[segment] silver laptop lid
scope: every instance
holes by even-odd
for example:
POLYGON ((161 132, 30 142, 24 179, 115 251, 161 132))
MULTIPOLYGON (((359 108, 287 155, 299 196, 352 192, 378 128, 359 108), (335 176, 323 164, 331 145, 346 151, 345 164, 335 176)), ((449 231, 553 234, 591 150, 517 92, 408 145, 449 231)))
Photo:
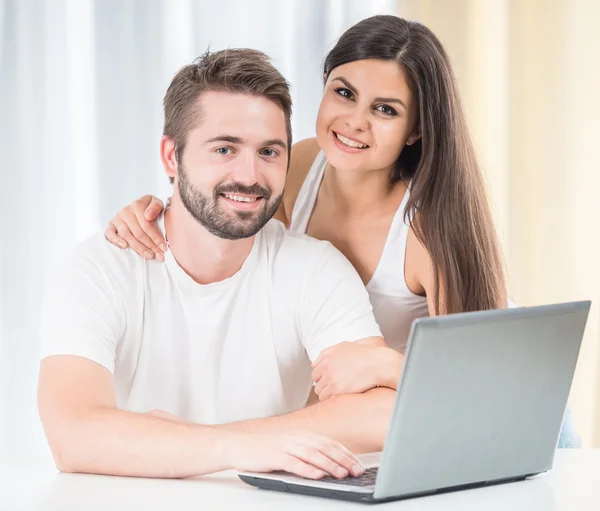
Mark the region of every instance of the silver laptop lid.
POLYGON ((380 498, 515 477, 541 472, 551 468, 590 305, 588 301, 537 307, 487 311, 418 319, 413 324, 394 411, 383 453, 374 496, 380 498))

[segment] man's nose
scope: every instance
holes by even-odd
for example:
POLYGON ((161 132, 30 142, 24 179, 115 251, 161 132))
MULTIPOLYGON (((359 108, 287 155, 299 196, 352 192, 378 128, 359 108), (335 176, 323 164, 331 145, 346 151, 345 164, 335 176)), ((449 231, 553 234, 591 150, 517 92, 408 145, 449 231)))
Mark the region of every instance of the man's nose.
POLYGON ((234 175, 235 181, 247 186, 251 186, 259 182, 259 160, 257 154, 246 154, 238 159, 234 175))

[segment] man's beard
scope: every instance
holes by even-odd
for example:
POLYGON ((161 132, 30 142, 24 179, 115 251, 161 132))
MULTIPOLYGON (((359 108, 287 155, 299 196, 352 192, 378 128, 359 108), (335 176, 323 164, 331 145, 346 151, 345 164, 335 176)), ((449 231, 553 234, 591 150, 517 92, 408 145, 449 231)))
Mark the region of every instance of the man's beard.
POLYGON ((182 165, 178 165, 178 189, 183 205, 194 218, 211 233, 223 239, 234 240, 250 237, 256 234, 274 215, 282 199, 283 193, 269 203, 271 191, 256 184, 249 187, 238 183, 220 184, 215 188, 212 199, 206 196, 196 188, 189 180, 186 172, 182 165), (258 211, 233 211, 229 213, 220 208, 219 201, 222 193, 262 196, 264 204, 258 211))

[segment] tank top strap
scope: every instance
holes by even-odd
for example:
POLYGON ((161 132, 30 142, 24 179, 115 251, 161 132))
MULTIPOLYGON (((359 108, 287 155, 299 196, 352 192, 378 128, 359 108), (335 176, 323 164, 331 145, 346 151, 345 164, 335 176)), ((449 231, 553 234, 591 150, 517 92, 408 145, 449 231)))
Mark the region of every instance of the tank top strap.
POLYGON ((409 183, 403 199, 394 216, 383 250, 379 263, 371 279, 367 285, 369 290, 402 295, 406 292, 410 293, 404 278, 405 259, 408 233, 412 219, 412 215, 406 215, 406 208, 410 195, 411 183, 409 183))

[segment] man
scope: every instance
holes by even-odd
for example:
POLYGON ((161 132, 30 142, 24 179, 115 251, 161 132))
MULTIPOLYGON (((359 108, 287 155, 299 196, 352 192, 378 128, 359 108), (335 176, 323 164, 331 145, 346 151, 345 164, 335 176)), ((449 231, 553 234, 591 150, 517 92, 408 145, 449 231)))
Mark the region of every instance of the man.
POLYGON ((164 168, 174 184, 172 203, 161 223, 170 247, 165 264, 148 261, 109 245, 100 233, 80 245, 62 266, 45 299, 41 331, 42 355, 39 383, 39 412, 59 470, 150 477, 188 477, 230 468, 255 471, 286 470, 307 477, 360 475, 362 468, 348 448, 363 452, 381 449, 395 396, 390 389, 374 389, 363 394, 339 396, 303 409, 311 387, 311 364, 323 349, 343 341, 384 344, 373 316, 366 290, 351 264, 328 243, 289 233, 278 221, 269 222, 281 200, 291 147, 291 102, 288 85, 263 54, 252 50, 231 50, 206 54, 174 77, 164 99, 165 126, 160 149, 164 168))

